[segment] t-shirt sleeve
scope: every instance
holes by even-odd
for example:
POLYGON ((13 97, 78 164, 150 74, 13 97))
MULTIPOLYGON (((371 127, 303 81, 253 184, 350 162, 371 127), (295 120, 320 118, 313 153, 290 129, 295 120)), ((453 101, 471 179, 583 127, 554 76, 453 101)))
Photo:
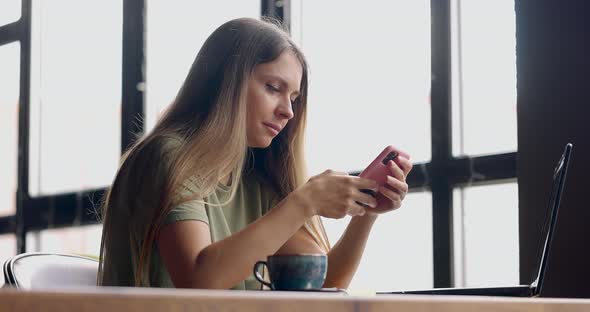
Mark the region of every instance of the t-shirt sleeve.
POLYGON ((177 206, 170 211, 165 218, 163 224, 164 225, 179 221, 188 220, 196 220, 204 222, 209 225, 209 220, 204 204, 200 201, 194 200, 192 201, 185 202, 177 206))

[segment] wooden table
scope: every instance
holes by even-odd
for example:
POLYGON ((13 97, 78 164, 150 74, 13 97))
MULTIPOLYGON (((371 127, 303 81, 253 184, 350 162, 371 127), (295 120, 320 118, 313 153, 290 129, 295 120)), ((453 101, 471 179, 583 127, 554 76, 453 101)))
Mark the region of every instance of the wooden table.
POLYGON ((101 312, 202 311, 328 311, 451 311, 455 312, 468 311, 557 311, 561 312, 572 311, 590 311, 590 299, 511 298, 410 295, 395 295, 361 296, 341 294, 294 292, 246 291, 184 290, 176 289, 101 288, 22 291, 11 289, 0 289, 0 311, 77 311, 101 312))

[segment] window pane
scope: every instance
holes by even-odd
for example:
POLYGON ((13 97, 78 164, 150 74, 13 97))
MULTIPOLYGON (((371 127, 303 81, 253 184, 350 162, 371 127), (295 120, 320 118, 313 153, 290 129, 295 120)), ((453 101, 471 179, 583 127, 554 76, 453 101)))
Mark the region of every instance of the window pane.
POLYGON ((10 215, 15 214, 17 182, 18 126, 18 106, 20 79, 20 43, 16 42, 1 46, 0 47, 0 86, 0 148, 3 152, 0 155, 0 173, 2 177, 0 180, 0 215, 10 215))
POLYGON ((429 101, 430 79, 430 1, 384 1, 380 2, 306 1, 292 1, 293 17, 293 37, 298 40, 308 60, 310 68, 310 81, 307 132, 307 157, 311 174, 317 174, 328 168, 347 171, 362 170, 387 145, 392 144, 408 152, 414 161, 427 161, 430 157, 430 110, 429 101))
POLYGON ((0 26, 11 23, 20 19, 21 15, 21 0, 2 0, 2 2, 0 5, 0 26))
MULTIPOLYGON (((0 263, 2 264, 9 258, 15 255, 16 255, 16 236, 13 234, 6 234, 4 235, 0 235, 0 263)), ((4 284, 4 278, 0 278, 0 286, 1 288, 4 284)))
MULTIPOLYGON (((371 232, 364 254, 357 271, 348 289, 357 290, 390 291, 396 289, 429 288, 433 287, 432 220, 432 198, 431 193, 409 193, 404 201, 403 207, 398 210, 379 216, 371 232)), ((345 229, 350 219, 348 217, 340 220, 328 219, 323 220, 331 245, 335 244, 345 229)))
POLYGON ((189 1, 185 0, 159 1, 147 0, 146 51, 146 130, 151 130, 164 109, 173 101, 191 66, 197 53, 207 37, 219 26, 225 22, 238 17, 260 17, 261 0, 248 0, 225 2, 227 1, 189 1))
POLYGON ((120 123, 121 79, 122 1, 94 1, 56 0, 52 1, 33 1, 31 80, 31 109, 30 194, 37 195, 101 187, 110 184, 116 171, 120 154, 120 123))
POLYGON ((469 187, 470 188, 454 189, 454 207, 455 273, 456 286, 488 286, 515 285, 519 284, 519 250, 518 209, 518 187, 517 182, 497 185, 469 187))
POLYGON ((488 1, 468 1, 454 0, 453 31, 453 50, 460 53, 454 53, 453 84, 455 88, 453 96, 453 129, 454 155, 476 155, 514 151, 517 149, 516 90, 515 19, 514 0, 488 1))
POLYGON ((87 226, 80 226, 65 228, 43 230, 39 232, 28 232, 26 237, 27 241, 27 252, 43 252, 80 254, 95 257, 99 256, 102 229, 102 225, 89 225, 87 226))

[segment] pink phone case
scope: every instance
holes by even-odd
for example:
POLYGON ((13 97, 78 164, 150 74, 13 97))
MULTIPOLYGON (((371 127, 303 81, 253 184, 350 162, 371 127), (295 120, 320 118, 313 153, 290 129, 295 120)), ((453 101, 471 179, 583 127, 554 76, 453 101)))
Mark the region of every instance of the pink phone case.
MULTIPOLYGON (((390 145, 385 148, 359 175, 359 177, 376 180, 380 186, 386 185, 386 177, 390 174, 390 170, 386 167, 389 160, 395 160, 399 154, 409 160, 409 155, 406 153, 390 145)), ((360 191, 371 195, 377 199, 377 207, 380 207, 383 203, 389 201, 384 195, 379 192, 375 192, 372 190, 363 189, 360 191)), ((371 208, 364 204, 358 203, 370 210, 379 211, 378 209, 371 208)))
POLYGON ((409 155, 406 153, 396 148, 391 145, 385 147, 383 151, 359 174, 359 177, 368 178, 376 181, 381 186, 386 185, 386 177, 390 172, 386 165, 389 160, 394 160, 399 155, 409 159, 409 155))

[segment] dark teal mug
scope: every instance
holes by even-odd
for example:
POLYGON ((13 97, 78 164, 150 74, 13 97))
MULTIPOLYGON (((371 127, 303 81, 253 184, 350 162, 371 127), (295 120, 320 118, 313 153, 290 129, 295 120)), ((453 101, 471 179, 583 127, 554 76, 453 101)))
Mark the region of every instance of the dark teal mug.
POLYGON ((297 254, 293 255, 272 255, 267 257, 267 261, 258 261, 254 267, 254 277, 261 283, 269 287, 273 290, 314 290, 321 289, 324 283, 327 272, 327 256, 322 254, 297 254), (270 283, 266 282, 260 274, 259 271, 262 266, 266 266, 268 270, 270 283))

